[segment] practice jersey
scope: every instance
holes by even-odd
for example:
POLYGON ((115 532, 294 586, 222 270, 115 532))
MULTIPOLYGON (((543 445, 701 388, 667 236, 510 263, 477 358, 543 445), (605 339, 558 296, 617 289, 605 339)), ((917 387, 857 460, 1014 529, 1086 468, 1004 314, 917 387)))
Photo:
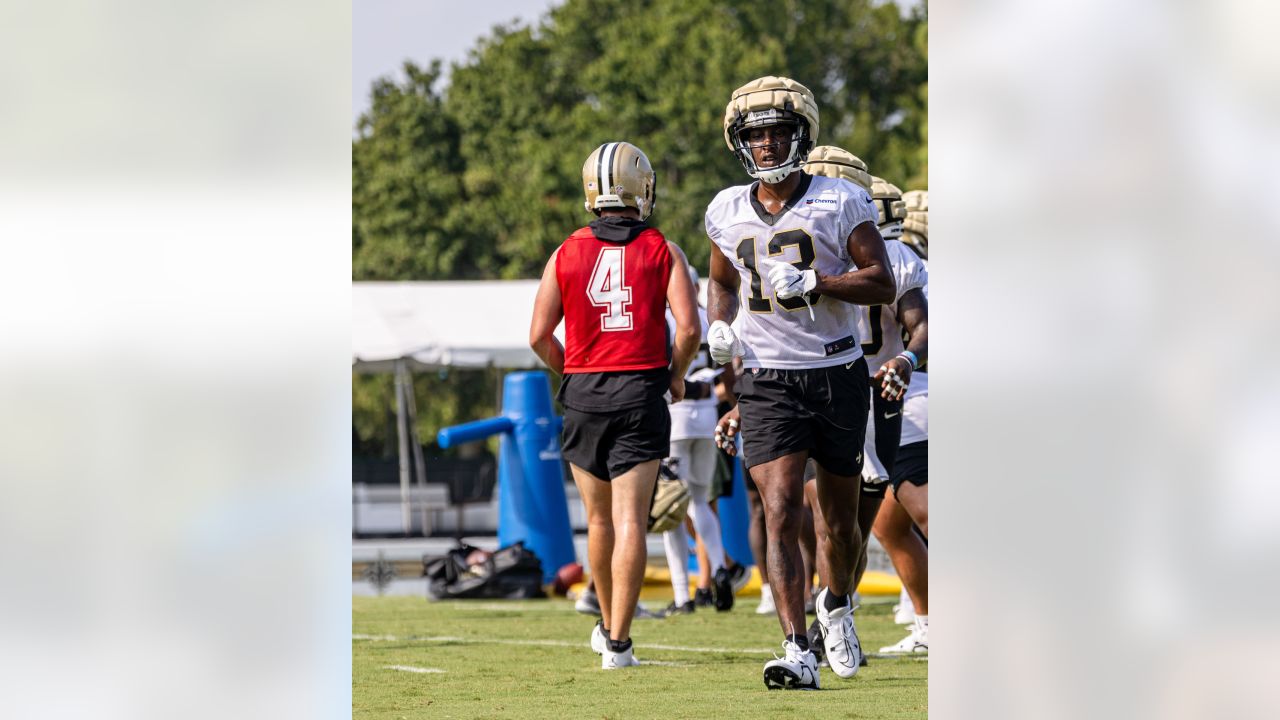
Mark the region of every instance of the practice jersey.
MULTIPOLYGON (((671 440, 713 438, 715 426, 718 420, 716 399, 713 393, 710 397, 697 400, 685 400, 670 405, 668 409, 671 417, 671 440)), ((705 309, 698 307, 701 330, 699 350, 690 365, 685 379, 711 383, 714 387, 714 382, 719 371, 709 367, 709 360, 706 350, 706 334, 708 327, 705 309)), ((671 336, 674 337, 675 321, 668 309, 667 321, 671 336)))
POLYGON ((665 367, 669 364, 665 315, 667 289, 673 261, 665 238, 656 229, 646 228, 628 242, 609 242, 598 239, 589 227, 574 232, 557 251, 556 272, 565 314, 565 374, 646 370, 665 367))
POLYGON ((925 287, 928 281, 927 265, 915 253, 898 240, 888 240, 885 244, 891 267, 897 286, 895 300, 892 304, 871 306, 856 306, 858 335, 863 353, 867 358, 869 374, 874 375, 883 364, 905 350, 903 329, 897 318, 897 301, 907 292, 913 289, 925 287))
POLYGON ((900 446, 922 441, 928 440, 928 374, 924 372, 914 372, 912 376, 910 385, 903 406, 903 420, 900 446))
POLYGON ((804 174, 796 192, 778 215, 769 215, 755 197, 755 184, 729 188, 719 193, 706 210, 705 225, 708 236, 741 275, 741 305, 735 326, 742 346, 744 367, 786 369, 816 368, 851 362, 862 355, 856 328, 856 307, 850 303, 810 293, 814 319, 801 296, 779 301, 768 281, 768 273, 775 263, 786 262, 803 269, 812 268, 825 275, 841 275, 853 268, 846 241, 855 227, 864 222, 876 222, 879 213, 867 192, 847 180, 804 174))

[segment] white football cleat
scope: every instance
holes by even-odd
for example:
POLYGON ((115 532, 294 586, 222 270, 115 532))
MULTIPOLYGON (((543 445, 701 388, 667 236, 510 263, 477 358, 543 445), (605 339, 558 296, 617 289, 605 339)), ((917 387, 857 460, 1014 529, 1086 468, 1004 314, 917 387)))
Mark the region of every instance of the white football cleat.
POLYGON ((903 654, 928 653, 928 648, 927 635, 924 639, 919 637, 916 627, 913 627, 907 636, 897 644, 880 648, 880 652, 886 654, 903 654))
POLYGON ((602 620, 597 622, 592 631, 590 641, 591 650, 601 656, 607 648, 607 638, 603 631, 602 620))
POLYGON ((915 611, 913 603, 909 595, 904 588, 900 594, 900 603, 894 606, 894 623, 901 625, 908 625, 913 623, 915 619, 915 611))
POLYGON ((640 662, 635 658, 633 652, 634 646, 630 647, 623 651, 617 653, 610 651, 607 646, 602 653, 602 669, 607 670, 611 670, 635 666, 639 666, 640 662))
POLYGON ((768 689, 786 689, 819 690, 817 663, 814 653, 808 650, 803 650, 797 645, 789 641, 783 641, 784 657, 767 662, 764 667, 764 683, 768 689))
POLYGON ((776 607, 772 592, 768 585, 762 586, 761 601, 754 612, 759 615, 771 615, 776 614, 776 607))
POLYGON ((838 677, 850 678, 857 674, 861 660, 862 652, 853 621, 853 604, 833 610, 827 611, 825 602, 829 592, 829 588, 823 588, 815 602, 818 621, 822 628, 826 661, 838 677))

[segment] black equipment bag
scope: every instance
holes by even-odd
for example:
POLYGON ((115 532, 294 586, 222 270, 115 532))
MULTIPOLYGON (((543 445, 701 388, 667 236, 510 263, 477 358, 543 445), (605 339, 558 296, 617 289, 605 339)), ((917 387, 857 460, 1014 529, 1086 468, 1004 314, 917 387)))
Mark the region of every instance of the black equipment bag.
POLYGON ((464 544, 450 551, 446 556, 435 558, 424 556, 424 576, 428 578, 428 599, 525 599, 546 597, 542 584, 542 564, 539 558, 519 543, 492 552, 486 551, 464 544))

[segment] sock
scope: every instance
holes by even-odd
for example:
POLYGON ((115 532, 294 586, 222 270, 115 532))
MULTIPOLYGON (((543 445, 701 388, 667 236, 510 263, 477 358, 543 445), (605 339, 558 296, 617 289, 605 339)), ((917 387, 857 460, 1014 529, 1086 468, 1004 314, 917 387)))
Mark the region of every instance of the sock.
POLYGON ((799 647, 803 651, 807 651, 810 649, 809 638, 804 633, 799 635, 788 635, 786 639, 799 647))
POLYGON ((695 530, 706 548, 712 573, 725 566, 725 555, 721 535, 722 531, 718 518, 711 509, 706 499, 691 498, 688 509, 688 513, 694 525, 695 530))
POLYGON ((828 588, 824 602, 824 607, 828 612, 851 605, 851 601, 848 595, 836 595, 828 588))
POLYGON ((682 606, 690 600, 687 568, 688 560, 688 540, 682 524, 672 530, 663 533, 663 540, 674 593, 674 600, 677 606, 682 606))
POLYGON ((761 596, 762 600, 767 597, 771 598, 771 589, 769 583, 762 583, 761 588, 761 596))
POLYGON ((609 652, 618 653, 624 652, 632 647, 632 640, 630 638, 620 641, 610 639, 607 641, 609 652))
POLYGON ((929 625, 928 620, 928 615, 923 615, 917 614, 915 617, 915 621, 918 627, 927 630, 929 625))

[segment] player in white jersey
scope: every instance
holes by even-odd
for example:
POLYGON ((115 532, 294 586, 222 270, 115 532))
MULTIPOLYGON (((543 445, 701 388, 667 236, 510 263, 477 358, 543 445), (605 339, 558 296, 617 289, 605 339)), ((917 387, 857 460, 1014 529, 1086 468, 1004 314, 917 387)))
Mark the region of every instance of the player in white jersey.
MULTIPOLYGON (((718 461, 718 450, 713 439, 718 417, 714 392, 716 371, 710 367, 706 353, 700 352, 690 364, 686 380, 686 399, 671 405, 670 461, 675 471, 687 484, 690 496, 688 515, 698 538, 705 548, 714 583, 713 602, 718 612, 731 610, 734 600, 734 589, 723 545, 719 520, 710 504, 712 484, 718 461)), ((690 599, 688 575, 688 537, 683 523, 662 534, 673 588, 674 600, 667 610, 668 615, 694 612, 694 602, 690 599)), ((707 325, 705 309, 698 307, 704 338, 707 325)), ((696 289, 698 285, 697 272, 690 266, 691 281, 696 289)), ((674 319, 668 312, 668 324, 674 331, 674 319)))
POLYGON ((908 636, 897 644, 880 648, 881 653, 911 653, 928 652, 928 548, 914 528, 928 538, 928 390, 927 373, 919 371, 911 384, 903 411, 902 445, 890 479, 894 491, 885 499, 873 527, 875 535, 891 558, 914 607, 914 618, 908 636))
MULTIPOLYGON (((928 281, 927 269, 922 259, 897 239, 901 234, 906 214, 899 189, 883 179, 869 175, 863 161, 844 150, 833 146, 822 146, 811 152, 805 171, 846 179, 863 186, 869 191, 878 208, 878 224, 896 281, 898 298, 890 304, 858 308, 858 332, 869 367, 877 369, 872 382, 872 404, 864 448, 867 459, 862 468, 861 500, 858 509, 858 526, 863 542, 854 576, 855 588, 865 570, 870 537, 898 451, 903 419, 903 397, 914 370, 927 360, 928 346, 927 328, 928 308, 922 289, 928 281), (909 338, 909 348, 904 343, 904 337, 909 338)), ((811 507, 816 507, 816 489, 811 482, 806 484, 806 494, 811 507)), ((810 628, 810 638, 820 635, 820 624, 816 622, 810 628)))
POLYGON ((819 134, 818 110, 811 91, 795 80, 769 76, 751 82, 732 93, 724 121, 724 139, 756 182, 721 191, 706 210, 706 230, 711 241, 708 316, 712 322, 708 338, 713 360, 722 364, 741 354, 744 372, 737 384, 738 406, 720 422, 725 433, 741 422, 744 463, 759 489, 766 514, 769 577, 785 639, 784 656, 764 665, 766 688, 818 688, 817 665, 805 631, 802 565, 797 534, 803 509, 803 471, 810 455, 817 463, 817 499, 827 525, 819 537, 817 561, 829 583, 816 600, 828 661, 840 678, 855 675, 862 654, 853 625, 850 582, 861 544, 856 523, 864 434, 870 400, 869 381, 856 330, 855 304, 878 305, 895 300, 895 283, 876 223, 876 208, 866 191, 846 180, 807 175, 799 168, 819 134), (745 312, 739 316, 739 290, 745 298, 745 312), (739 321, 740 336, 728 323, 739 321))

